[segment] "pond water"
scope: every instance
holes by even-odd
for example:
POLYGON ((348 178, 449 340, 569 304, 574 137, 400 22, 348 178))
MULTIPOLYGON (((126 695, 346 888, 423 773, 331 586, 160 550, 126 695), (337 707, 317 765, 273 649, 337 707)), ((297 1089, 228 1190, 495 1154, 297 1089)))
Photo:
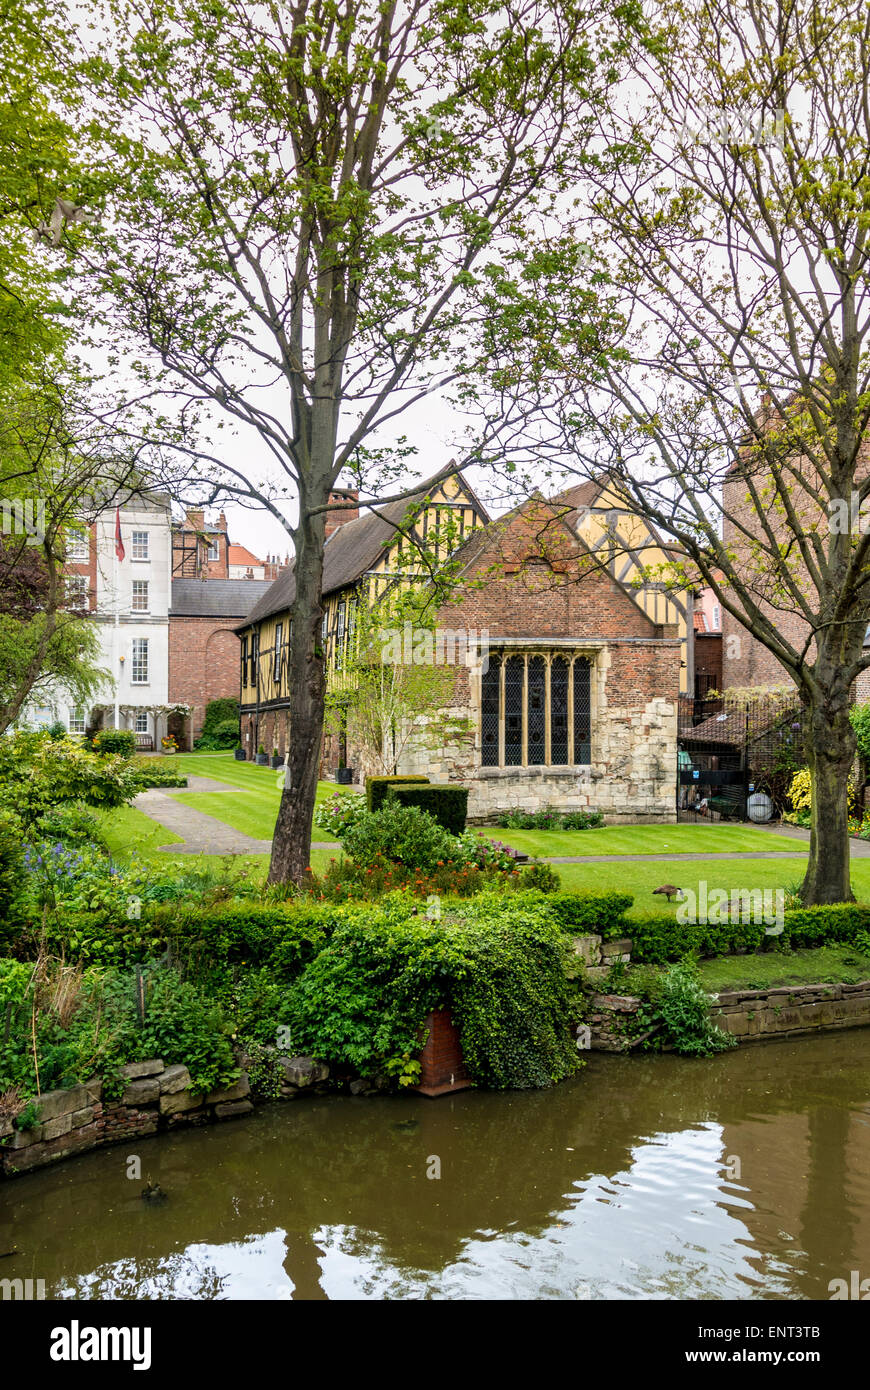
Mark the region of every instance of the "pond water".
POLYGON ((827 1299, 832 1278, 870 1277, 870 1031, 856 1032, 750 1047, 707 1060, 594 1056, 579 1077, 547 1092, 465 1093, 432 1101, 414 1096, 367 1098, 320 1097, 264 1107, 247 1119, 120 1145, 5 1183, 0 1190, 0 1252, 17 1245, 20 1254, 2 1260, 2 1277, 43 1278, 48 1298, 459 1299, 827 1299), (146 1178, 163 1186, 167 1202, 149 1206, 138 1196, 146 1178), (141 1156, 143 1178, 127 1178, 129 1154, 141 1156))

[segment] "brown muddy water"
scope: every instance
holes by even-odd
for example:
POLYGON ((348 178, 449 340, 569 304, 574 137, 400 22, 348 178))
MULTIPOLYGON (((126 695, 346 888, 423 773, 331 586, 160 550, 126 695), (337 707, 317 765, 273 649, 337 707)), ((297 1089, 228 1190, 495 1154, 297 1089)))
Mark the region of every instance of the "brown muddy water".
POLYGON ((249 1118, 103 1150, 6 1183, 0 1189, 0 1252, 16 1245, 21 1254, 2 1260, 2 1277, 44 1279, 47 1298, 306 1299, 828 1299, 831 1279, 870 1276, 870 1030, 750 1047, 709 1060, 594 1056, 579 1077, 548 1092, 466 1093, 433 1101, 413 1096, 361 1099, 322 1097, 264 1107, 249 1118), (169 1194, 164 1205, 145 1205, 138 1193, 148 1177, 169 1194), (128 1156, 140 1154, 143 1179, 127 1178, 128 1156))

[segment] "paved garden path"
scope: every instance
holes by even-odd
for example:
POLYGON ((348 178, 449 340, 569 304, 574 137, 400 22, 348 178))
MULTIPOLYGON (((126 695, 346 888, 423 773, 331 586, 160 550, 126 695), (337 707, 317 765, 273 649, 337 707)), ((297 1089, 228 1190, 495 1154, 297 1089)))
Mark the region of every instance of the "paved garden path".
MULTIPOLYGON (((177 801, 172 792, 231 792, 238 789, 203 777, 190 776, 188 788, 168 789, 148 789, 138 794, 133 803, 137 809, 167 829, 181 836, 182 841, 159 846, 159 851, 171 854, 212 854, 216 855, 267 854, 271 852, 272 841, 253 838, 235 830, 216 818, 177 801)), ((339 848, 334 842, 313 842, 312 848, 339 848)))

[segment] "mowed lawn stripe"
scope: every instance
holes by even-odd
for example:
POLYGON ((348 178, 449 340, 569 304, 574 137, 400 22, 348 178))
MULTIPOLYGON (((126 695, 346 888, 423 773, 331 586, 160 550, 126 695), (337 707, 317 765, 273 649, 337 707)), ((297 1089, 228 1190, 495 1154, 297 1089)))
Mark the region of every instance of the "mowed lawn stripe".
POLYGON ((491 838, 538 857, 644 854, 733 854, 743 852, 806 852, 807 844, 792 837, 744 826, 700 826, 682 825, 665 825, 613 826, 581 831, 557 830, 518 830, 486 828, 485 833, 491 838))

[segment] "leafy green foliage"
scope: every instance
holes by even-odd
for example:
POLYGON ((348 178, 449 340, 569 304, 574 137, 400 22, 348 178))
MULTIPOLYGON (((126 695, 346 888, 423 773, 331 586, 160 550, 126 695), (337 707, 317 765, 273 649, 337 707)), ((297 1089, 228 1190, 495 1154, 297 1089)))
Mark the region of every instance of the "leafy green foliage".
POLYGON ((230 697, 223 697, 207 702, 203 724, 203 734, 215 734, 220 726, 232 722, 237 734, 240 709, 238 700, 230 697))
POLYGON ((112 808, 131 801, 139 789, 136 772, 127 759, 120 755, 104 756, 89 751, 72 739, 53 739, 46 733, 19 732, 0 739, 0 806, 15 810, 28 827, 50 808, 66 802, 77 801, 93 807, 112 808))
POLYGON ((21 840, 21 825, 14 816, 0 810, 0 933, 11 931, 20 919, 26 884, 26 875, 21 840))
POLYGON ((533 812, 511 811, 498 816, 497 823, 501 828, 524 829, 558 829, 579 830, 601 827, 604 823, 604 818, 601 812, 577 810, 563 813, 548 807, 533 812))
POLYGON ((650 997, 652 1005, 652 1023, 660 1025, 661 1031, 656 1037, 653 1045, 657 1047, 667 1041, 676 1052, 685 1055, 706 1056, 736 1046, 736 1038, 712 1024, 710 1017, 710 999, 699 980, 696 967, 687 960, 667 968, 652 987, 650 997))
POLYGON ((331 799, 322 803, 315 812, 314 821, 316 826, 339 838, 344 830, 367 814, 368 809, 365 798, 355 793, 336 793, 331 799))
POLYGON ((194 747, 199 750, 218 751, 236 748, 239 744, 239 724, 237 718, 222 721, 216 724, 210 732, 204 732, 195 742, 194 747))
POLYGON ((126 758, 132 757, 136 746, 136 737, 134 731, 125 729, 106 728, 99 731, 92 741, 94 749, 98 752, 106 754, 117 754, 126 758))
POLYGON ((426 785, 402 784, 394 785, 390 793, 402 806, 415 806, 427 812, 450 834, 460 836, 465 829, 469 788, 448 784, 430 784, 426 785))
POLYGON ((293 1044, 329 1061, 353 1065, 366 1076, 382 1071, 408 1085, 417 1078, 413 1061, 422 1043, 421 1029, 428 1012, 448 1005, 460 1031, 465 1062, 477 1083, 499 1088, 549 1085, 574 1071, 579 1063, 567 1029, 570 1011, 562 929, 538 906, 506 905, 501 897, 481 899, 452 911, 448 919, 437 923, 407 916, 407 905, 388 896, 379 911, 338 929, 292 990, 293 1044))
POLYGON ((623 933, 632 939, 632 961, 659 964, 679 960, 688 955, 709 957, 770 948, 808 947, 836 942, 853 943, 861 931, 870 928, 870 907, 858 904, 835 904, 786 910, 783 915, 783 932, 775 937, 768 936, 763 922, 746 922, 734 919, 723 922, 685 923, 661 917, 632 915, 623 925, 623 933))
POLYGON ((410 868, 431 871, 440 863, 459 856, 457 841, 428 813, 415 807, 403 806, 394 798, 388 798, 377 811, 359 818, 342 832, 342 843, 346 851, 359 866, 370 866, 379 857, 393 860, 410 868))
POLYGON ((388 776, 367 777, 365 794, 367 809, 371 812, 377 812, 381 807, 391 789, 401 784, 429 784, 429 778, 425 776, 411 775, 394 775, 388 776))

